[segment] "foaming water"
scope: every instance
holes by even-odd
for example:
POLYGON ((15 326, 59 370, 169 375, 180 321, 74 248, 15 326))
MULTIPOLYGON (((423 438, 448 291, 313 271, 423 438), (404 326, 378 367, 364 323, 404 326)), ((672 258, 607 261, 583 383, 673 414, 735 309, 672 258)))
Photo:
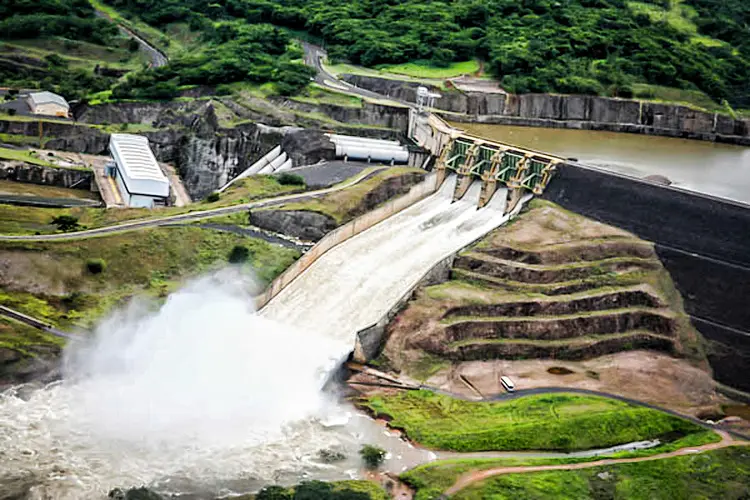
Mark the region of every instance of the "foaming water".
POLYGON ((450 203, 456 178, 450 178, 438 193, 330 250, 264 308, 260 315, 253 311, 247 285, 234 270, 194 282, 169 297, 161 307, 140 303, 119 312, 100 325, 92 341, 70 347, 66 357, 66 380, 23 397, 13 391, 0 395, 0 487, 12 478, 30 477, 39 497, 62 499, 94 498, 117 486, 150 485, 168 491, 214 495, 251 490, 269 482, 293 482, 305 478, 335 479, 355 476, 359 466, 357 451, 362 443, 376 443, 392 451, 384 467, 397 471, 435 458, 430 452, 416 449, 388 434, 378 424, 327 398, 320 389, 330 369, 352 349, 355 331, 377 321, 433 264, 506 221, 504 192, 498 193, 487 208, 476 210, 479 184, 473 185, 462 201, 450 203), (344 462, 328 466, 316 458, 319 450, 334 447, 349 456, 344 462))

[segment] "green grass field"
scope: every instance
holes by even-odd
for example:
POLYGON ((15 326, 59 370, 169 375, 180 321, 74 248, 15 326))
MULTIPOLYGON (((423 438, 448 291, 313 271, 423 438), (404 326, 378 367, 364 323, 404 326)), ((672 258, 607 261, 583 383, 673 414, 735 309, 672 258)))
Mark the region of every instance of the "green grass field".
POLYGON ((0 147, 0 159, 20 161, 37 165, 51 167, 55 167, 56 165, 39 157, 38 154, 34 154, 27 150, 17 150, 0 147))
POLYGON ((750 450, 746 447, 733 447, 699 454, 645 462, 613 465, 573 471, 555 471, 497 476, 464 489, 452 497, 457 500, 516 499, 566 499, 575 500, 612 498, 633 500, 716 499, 740 499, 750 497, 750 450))
POLYGON ((381 171, 365 181, 344 190, 327 194, 323 196, 305 201, 291 203, 283 205, 282 210, 306 210, 318 212, 331 216, 340 224, 346 223, 357 215, 356 211, 367 195, 388 179, 410 173, 425 173, 422 169, 407 167, 397 167, 381 171))
POLYGON ((375 414, 388 418, 391 426, 404 430, 410 439, 429 448, 466 452, 489 451, 540 450, 574 451, 609 447, 621 444, 669 436, 677 438, 701 431, 702 428, 690 422, 656 411, 601 397, 566 394, 539 395, 523 397, 505 402, 471 402, 456 399, 424 390, 387 395, 373 396, 362 403, 375 414))
POLYGON ((442 460, 418 466, 400 475, 400 479, 416 490, 415 500, 435 500, 447 489, 455 483, 461 475, 473 470, 484 470, 499 467, 509 467, 543 465, 552 465, 590 462, 607 458, 624 458, 645 457, 674 451, 681 448, 698 446, 719 441, 721 437, 713 431, 705 430, 687 436, 667 444, 648 449, 631 452, 622 452, 604 456, 581 458, 548 459, 544 458, 511 458, 495 459, 491 458, 477 459, 456 459, 442 460))
POLYGON ((6 282, 13 282, 12 291, 0 289, 0 303, 43 320, 62 326, 87 326, 124 298, 141 293, 162 296, 176 287, 181 280, 226 265, 229 252, 237 245, 248 247, 250 255, 246 268, 254 273, 262 283, 268 283, 299 257, 298 251, 271 244, 259 239, 195 227, 174 227, 145 230, 77 241, 20 243, 16 242, 0 242, 0 258, 19 271, 6 274, 6 282), (91 274, 85 266, 90 259, 103 259, 107 265, 101 274, 91 274), (22 269, 35 269, 33 278, 24 273, 22 269))
POLYGON ((454 62, 445 67, 438 67, 431 64, 429 62, 417 61, 395 65, 380 65, 377 69, 384 72, 416 78, 439 79, 445 79, 457 77, 463 75, 472 75, 476 73, 480 70, 480 65, 478 61, 474 60, 468 61, 454 62))
POLYGON ((52 219, 60 215, 71 215, 77 217, 82 227, 91 229, 138 219, 156 218, 250 202, 255 200, 283 195, 302 190, 299 186, 280 185, 274 176, 257 175, 239 181, 226 190, 216 202, 195 204, 185 207, 171 207, 163 209, 112 209, 81 207, 66 209, 27 207, 0 204, 0 234, 45 234, 57 232, 57 228, 50 223, 52 219))

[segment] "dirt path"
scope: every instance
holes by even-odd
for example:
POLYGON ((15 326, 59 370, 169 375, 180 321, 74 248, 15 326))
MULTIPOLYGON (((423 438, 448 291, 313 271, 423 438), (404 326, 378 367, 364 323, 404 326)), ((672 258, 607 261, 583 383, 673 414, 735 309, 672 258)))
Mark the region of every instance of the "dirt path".
POLYGON ((719 430, 715 431, 722 437, 721 441, 694 447, 683 448, 672 452, 659 454, 646 457, 615 459, 606 459, 583 463, 531 466, 503 467, 470 472, 460 477, 442 496, 446 498, 451 496, 470 485, 497 475, 526 473, 562 470, 573 470, 590 468, 609 465, 640 462, 664 459, 704 452, 734 446, 748 446, 750 442, 735 439, 726 432, 719 430))

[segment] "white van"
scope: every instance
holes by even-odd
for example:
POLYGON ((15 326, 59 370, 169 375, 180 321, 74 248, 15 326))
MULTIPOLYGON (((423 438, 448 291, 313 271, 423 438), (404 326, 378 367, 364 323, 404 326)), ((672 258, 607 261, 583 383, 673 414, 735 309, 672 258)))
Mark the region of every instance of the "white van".
POLYGON ((508 393, 509 392, 514 392, 515 388, 515 386, 513 382, 509 377, 505 376, 501 376, 500 379, 501 383, 508 393))

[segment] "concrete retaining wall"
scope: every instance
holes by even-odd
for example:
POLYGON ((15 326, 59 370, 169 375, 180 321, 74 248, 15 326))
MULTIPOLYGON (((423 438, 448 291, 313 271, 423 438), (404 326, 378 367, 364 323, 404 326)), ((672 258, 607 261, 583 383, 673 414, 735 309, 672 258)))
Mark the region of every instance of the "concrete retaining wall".
POLYGON ((683 298, 686 312, 692 317, 694 326, 710 341, 709 359, 718 381, 743 390, 750 390, 750 341, 750 310, 747 305, 750 294, 750 206, 669 187, 660 186, 637 179, 578 165, 562 165, 542 197, 580 214, 632 232, 641 238, 655 243, 655 249, 683 298))
POLYGON ((381 318, 378 322, 357 332, 355 339, 355 344, 353 356, 354 361, 364 363, 376 357, 380 353, 388 325, 393 319, 406 305, 412 297, 415 291, 421 287, 442 283, 448 281, 457 252, 443 259, 434 266, 403 295, 381 318))
MULTIPOLYGON (((505 94, 492 94, 454 90, 446 91, 433 87, 442 97, 436 101, 436 109, 454 113, 446 118, 457 121, 557 128, 566 128, 634 133, 694 139, 746 145, 750 145, 750 120, 733 118, 723 115, 695 110, 686 106, 662 104, 654 102, 580 95, 526 94, 519 95, 505 94)), ((344 80, 357 86, 406 102, 416 102, 416 91, 421 83, 357 75, 342 75, 344 80)))
POLYGON ((326 252, 337 245, 362 232, 435 192, 436 188, 436 175, 432 173, 426 176, 425 180, 411 188, 408 194, 387 202, 383 205, 369 212, 330 232, 280 275, 268 286, 264 293, 256 298, 256 307, 259 309, 263 307, 326 252))

